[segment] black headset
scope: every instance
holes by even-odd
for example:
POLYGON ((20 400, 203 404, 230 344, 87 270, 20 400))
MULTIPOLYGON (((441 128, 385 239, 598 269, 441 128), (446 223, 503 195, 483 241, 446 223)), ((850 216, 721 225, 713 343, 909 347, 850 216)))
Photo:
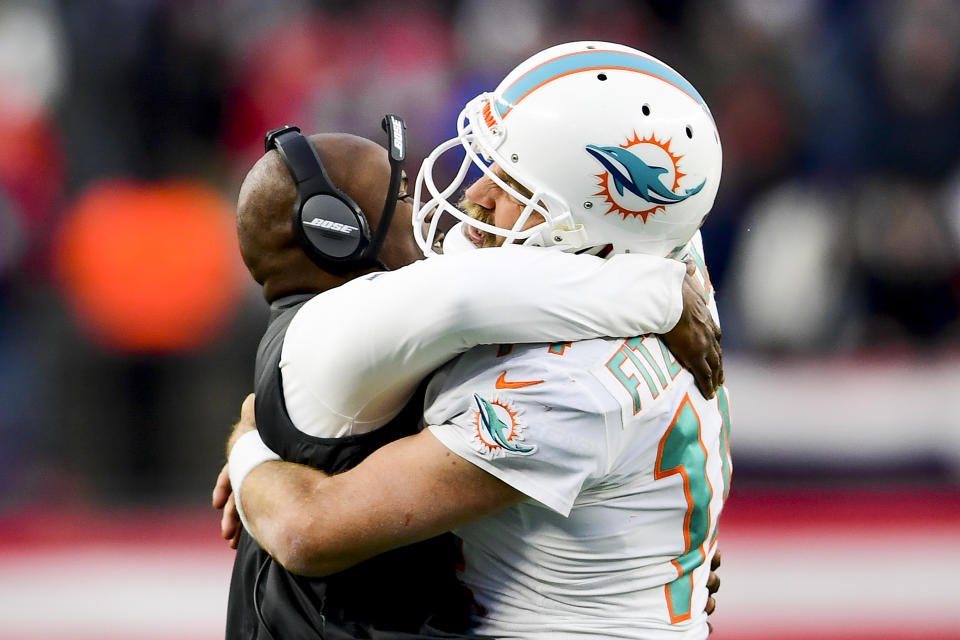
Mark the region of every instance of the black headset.
POLYGON ((296 184, 297 196, 293 211, 293 228, 298 243, 315 264, 329 272, 340 275, 353 270, 373 267, 388 268, 379 260, 379 252, 384 241, 395 210, 406 152, 404 120, 391 113, 383 118, 381 125, 389 137, 390 183, 383 211, 375 234, 371 237, 370 226, 364 213, 353 199, 333 185, 313 145, 297 126, 288 125, 269 131, 265 138, 265 152, 276 148, 289 170, 296 184))

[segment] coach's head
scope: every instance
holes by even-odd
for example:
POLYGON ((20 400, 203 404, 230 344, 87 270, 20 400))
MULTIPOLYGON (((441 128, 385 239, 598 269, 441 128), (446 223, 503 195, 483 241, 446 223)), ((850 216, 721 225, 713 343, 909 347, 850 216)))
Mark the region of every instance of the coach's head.
MULTIPOLYGON (((319 293, 373 269, 360 269, 341 275, 331 274, 314 263, 299 245, 294 235, 293 210, 297 195, 292 175, 276 149, 272 149, 260 158, 247 174, 240 188, 237 213, 238 238, 242 257, 254 279, 263 286, 264 296, 269 303, 281 296, 297 293, 319 293)), ((330 182, 353 199, 366 215, 373 233, 378 228, 390 181, 390 166, 386 150, 370 140, 348 134, 332 133, 309 136, 328 174, 330 182)), ((380 252, 380 259, 388 268, 398 268, 423 257, 411 234, 411 202, 406 198, 397 201, 394 219, 380 252)))

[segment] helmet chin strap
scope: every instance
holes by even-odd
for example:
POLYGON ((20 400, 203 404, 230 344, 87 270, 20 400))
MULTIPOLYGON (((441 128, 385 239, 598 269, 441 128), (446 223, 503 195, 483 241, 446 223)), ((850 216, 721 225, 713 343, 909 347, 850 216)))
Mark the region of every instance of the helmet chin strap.
MULTIPOLYGON (((442 255, 454 255, 479 248, 469 239, 467 233, 468 223, 461 221, 449 229, 442 242, 442 255)), ((581 224, 574 230, 561 229, 555 230, 554 234, 562 234, 562 236, 556 235, 552 236, 555 241, 552 245, 558 245, 565 250, 572 250, 583 246, 586 241, 586 234, 581 224)), ((531 240, 526 241, 528 242, 515 244, 526 246, 531 240)))
POLYGON ((460 222, 449 229, 444 238, 442 244, 442 249, 443 255, 454 255, 479 248, 466 236, 466 230, 467 226, 465 222, 460 222))

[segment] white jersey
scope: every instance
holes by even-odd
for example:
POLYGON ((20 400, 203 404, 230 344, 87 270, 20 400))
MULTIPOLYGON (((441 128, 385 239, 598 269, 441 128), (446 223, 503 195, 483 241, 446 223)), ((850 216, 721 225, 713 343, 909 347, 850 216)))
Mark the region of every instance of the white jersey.
POLYGON ((379 273, 357 279, 312 298, 299 309, 285 334, 280 363, 286 407, 296 427, 316 437, 337 437, 369 431, 386 424, 402 409, 420 382, 441 364, 479 344, 573 340, 609 335, 626 336, 649 332, 665 333, 676 324, 682 310, 681 285, 685 267, 678 261, 639 255, 616 256, 608 260, 528 247, 511 246, 432 258, 391 272, 379 273), (610 300, 621 300, 622 305, 611 305, 610 300))
POLYGON ((709 402, 702 397, 691 375, 679 365, 656 335, 629 339, 597 339, 583 342, 477 348, 449 363, 434 376, 427 391, 425 417, 432 433, 450 450, 526 494, 530 499, 456 531, 463 541, 462 578, 485 613, 477 616, 477 634, 500 638, 644 638, 707 638, 705 586, 715 545, 717 520, 727 493, 731 468, 727 443, 729 424, 725 389, 709 402))

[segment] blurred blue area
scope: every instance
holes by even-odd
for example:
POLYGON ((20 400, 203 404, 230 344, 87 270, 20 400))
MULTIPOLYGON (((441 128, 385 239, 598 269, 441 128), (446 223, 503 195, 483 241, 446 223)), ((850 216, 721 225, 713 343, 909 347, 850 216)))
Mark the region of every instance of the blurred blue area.
MULTIPOLYGON (((681 71, 705 96, 720 127, 725 173, 714 210, 703 229, 706 251, 724 322, 725 348, 741 372, 774 362, 774 394, 798 383, 791 362, 803 362, 808 394, 820 393, 805 367, 822 365, 821 384, 880 376, 892 388, 925 388, 924 377, 950 377, 960 366, 960 262, 960 4, 945 1, 707 0, 633 2, 624 0, 420 1, 411 3, 203 0, 6 1, 0 6, 0 304, 0 508, 47 500, 101 503, 204 503, 222 460, 222 444, 252 382, 252 359, 267 311, 253 282, 216 339, 192 350, 132 354, 93 342, 67 304, 56 267, 56 237, 77 198, 90 186, 117 176, 153 182, 187 176, 213 186, 233 203, 241 178, 260 153, 265 130, 292 121, 307 131, 349 131, 381 141, 380 116, 391 111, 406 117, 410 135, 410 172, 435 145, 454 134, 456 116, 466 99, 491 88, 520 59, 551 44, 578 39, 614 40, 648 51, 681 71)), ((959 456, 934 454, 960 450, 960 426, 943 397, 944 410, 924 413, 923 425, 884 425, 883 456, 862 447, 858 477, 956 484, 959 456)), ((747 408, 741 482, 773 483, 828 479, 838 445, 856 458, 858 446, 819 440, 796 457, 765 458, 759 431, 778 411, 730 373, 736 447, 738 403, 747 408)), ((864 436, 884 410, 878 401, 875 414, 860 417, 864 436)))

